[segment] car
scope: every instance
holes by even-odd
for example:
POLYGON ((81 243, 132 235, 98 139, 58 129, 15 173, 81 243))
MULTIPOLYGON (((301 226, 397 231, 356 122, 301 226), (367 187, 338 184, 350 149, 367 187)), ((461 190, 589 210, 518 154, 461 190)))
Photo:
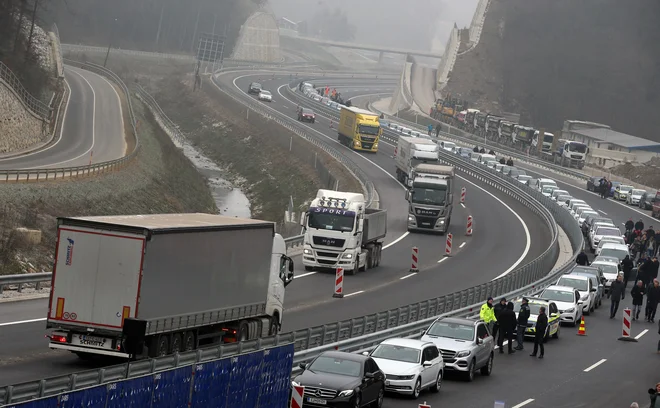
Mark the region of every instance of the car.
POLYGON ((513 178, 517 178, 517 177, 522 175, 526 175, 526 172, 523 170, 519 168, 511 166, 511 167, 508 168, 506 173, 504 174, 506 175, 513 178))
POLYGON ((456 144, 453 142, 446 141, 442 141, 440 144, 441 148, 447 151, 452 152, 453 152, 456 147, 456 144))
POLYGON ((569 274, 574 272, 579 273, 584 273, 591 274, 595 276, 599 282, 603 283, 605 280, 605 276, 602 270, 596 267, 592 266, 574 265, 572 269, 567 273, 569 274))
MULTIPOLYGON (((594 221, 592 224, 587 234, 587 239, 590 243, 592 238, 592 237, 595 232, 595 230, 599 227, 605 226, 615 228, 614 222, 610 219, 600 219, 602 220, 594 221)), ((595 252, 595 249, 592 249, 592 252, 595 252)))
POLYGON ((625 201, 630 193, 633 189, 633 186, 621 184, 615 187, 613 186, 614 189, 613 194, 613 198, 620 201, 625 201))
POLYGON ((586 203, 584 204, 578 204, 574 206, 571 212, 571 214, 576 221, 579 219, 579 215, 580 215, 582 211, 587 210, 595 211, 586 203))
POLYGON ((551 195, 551 199, 554 201, 557 201, 557 198, 562 195, 569 195, 568 191, 559 189, 555 189, 552 193, 551 195))
POLYGON ((554 180, 546 178, 539 178, 541 179, 537 179, 535 188, 540 192, 541 192, 544 186, 548 185, 557 186, 556 182, 554 180))
POLYGON ((640 199, 638 204, 641 209, 646 210, 652 210, 653 206, 656 202, 659 199, 655 198, 660 195, 656 192, 645 192, 640 199))
POLYGON ((307 121, 313 123, 315 123, 315 114, 311 109, 307 108, 301 108, 298 112, 298 120, 301 121, 307 121))
POLYGON ((604 236, 600 241, 598 246, 595 250, 595 256, 599 256, 603 246, 604 245, 608 243, 617 243, 623 245, 627 245, 625 244, 625 240, 623 237, 613 236, 604 236))
POLYGON ((604 236, 617 236, 621 237, 622 235, 619 229, 615 227, 607 226, 599 226, 592 235, 591 240, 591 244, 592 252, 595 252, 595 248, 598 246, 600 239, 604 236))
POLYGON ((500 174, 505 166, 504 164, 496 163, 493 168, 494 168, 496 172, 500 172, 500 174))
POLYGON ((337 351, 327 351, 322 353, 308 364, 301 363, 299 367, 305 370, 292 380, 292 386, 305 386, 303 406, 308 407, 365 407, 373 405, 381 408, 385 390, 385 375, 380 369, 372 357, 359 354, 337 351))
POLYGON ((598 214, 596 211, 592 210, 585 210, 583 211, 582 211, 578 219, 578 223, 581 227, 582 226, 587 216, 597 216, 598 214))
POLYGON ((600 193, 601 189, 600 185, 600 181, 604 179, 606 177, 602 176, 598 176, 594 177, 590 177, 587 181, 586 188, 588 191, 592 191, 596 193, 600 193))
POLYGON ((555 284, 559 286, 566 286, 571 287, 579 291, 580 295, 580 300, 583 301, 583 314, 588 315, 595 310, 596 304, 595 300, 596 298, 597 288, 593 287, 592 282, 587 276, 568 275, 564 275, 559 278, 555 284))
POLYGON ((502 167, 501 171, 503 175, 508 175, 509 171, 514 167, 506 165, 502 167))
POLYGON ((612 197, 614 196, 614 193, 618 186, 619 186, 623 183, 615 181, 611 181, 612 186, 611 187, 609 192, 609 196, 612 197))
POLYGON ((582 306, 583 303, 580 299, 579 291, 574 288, 563 286, 552 285, 543 290, 539 297, 552 301, 557 305, 558 311, 560 314, 560 324, 565 323, 574 326, 580 321, 583 315, 582 306))
POLYGON ((573 210, 573 207, 577 204, 585 204, 587 203, 583 200, 575 198, 570 199, 567 204, 567 208, 572 214, 573 210))
MULTIPOLYGON (((530 315, 525 332, 525 337, 535 337, 536 333, 536 322, 540 313, 540 307, 545 307, 548 320, 548 324, 544 336, 544 341, 547 341, 551 337, 558 338, 560 333, 560 314, 557 306, 555 302, 537 297, 530 297, 528 300, 528 304, 530 308, 530 315)), ((522 302, 522 299, 513 300, 516 318, 522 302)))
POLYGON ((568 202, 573 198, 572 196, 568 195, 560 195, 562 196, 558 196, 556 202, 558 206, 562 207, 566 207, 568 202))
POLYGON ((605 292, 608 293, 612 284, 617 278, 620 272, 619 269, 619 263, 615 262, 603 260, 595 261, 591 263, 591 267, 596 268, 603 274, 605 280, 604 285, 605 292))
POLYGON ((587 216, 582 226, 582 231, 584 236, 587 237, 591 228, 593 223, 599 221, 608 220, 610 220, 605 217, 601 215, 596 215, 598 216, 587 216))
POLYGON ((452 371, 462 373, 468 381, 472 381, 477 370, 484 376, 488 376, 492 373, 494 355, 495 341, 487 326, 484 322, 470 319, 450 317, 440 317, 434 321, 422 335, 421 340, 433 342, 442 354, 445 372, 452 371))
POLYGON ((546 185, 542 188, 541 192, 543 195, 549 198, 551 197, 554 190, 558 189, 558 187, 553 185, 546 185))
POLYGON ((412 339, 393 338, 385 340, 369 353, 362 353, 371 356, 386 376, 385 391, 408 395, 414 399, 418 398, 421 392, 426 389, 436 392, 440 391, 444 374, 444 366, 443 359, 434 343, 412 339))
POLYGON ((643 195, 647 193, 645 190, 639 189, 632 189, 630 193, 629 193, 627 197, 626 202, 628 205, 637 205, 638 207, 640 200, 641 200, 643 195))
POLYGON ((631 256, 630 251, 628 245, 624 244, 616 243, 612 242, 604 244, 601 248, 601 251, 599 252, 599 256, 606 257, 613 257, 617 258, 620 263, 626 256, 631 256))
POLYGON ((600 271, 596 270, 597 271, 580 272, 575 269, 567 276, 580 276, 587 277, 591 282, 591 286, 596 289, 594 296, 594 310, 598 308, 602 305, 602 300, 605 295, 605 288, 604 286, 605 278, 599 278, 600 271))
POLYGON ((272 95, 269 91, 265 90, 262 90, 259 92, 258 99, 262 101, 272 102, 272 95))
POLYGON ((527 184, 528 181, 532 180, 532 176, 526 175, 520 175, 516 178, 520 183, 525 184, 527 184))
MULTIPOLYGON (((422 137, 422 136, 421 132, 413 130, 410 132, 410 136, 413 137, 417 138, 422 137)), ((425 136, 427 136, 426 134, 425 136)))
POLYGON ((258 94, 260 93, 262 89, 262 85, 261 84, 256 82, 252 82, 249 86, 248 91, 249 94, 258 94))

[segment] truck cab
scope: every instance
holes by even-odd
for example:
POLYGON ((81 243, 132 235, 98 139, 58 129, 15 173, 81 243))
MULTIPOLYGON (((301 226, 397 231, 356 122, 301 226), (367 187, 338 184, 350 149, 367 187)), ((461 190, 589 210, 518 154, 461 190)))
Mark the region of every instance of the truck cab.
POLYGON ((586 144, 580 142, 562 139, 561 139, 555 153, 555 163, 565 167, 570 167, 575 166, 579 169, 583 168, 585 163, 587 154, 590 151, 586 144))
POLYGON ((432 231, 442 233, 447 233, 450 224, 453 205, 453 192, 454 168, 450 166, 431 164, 420 164, 414 168, 413 176, 410 180, 408 189, 405 194, 406 199, 409 203, 408 231, 432 231))
MULTIPOLYGON (((545 132, 543 139, 542 146, 542 151, 548 153, 551 151, 554 138, 554 134, 553 134, 549 132, 545 132)), ((536 148, 538 146, 539 132, 538 130, 534 132, 534 135, 532 139, 532 146, 536 148)))

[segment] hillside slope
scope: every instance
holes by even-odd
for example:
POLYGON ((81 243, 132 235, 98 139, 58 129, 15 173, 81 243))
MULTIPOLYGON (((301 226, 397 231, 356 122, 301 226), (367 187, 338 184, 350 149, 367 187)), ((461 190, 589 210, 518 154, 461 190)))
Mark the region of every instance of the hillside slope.
POLYGON ((474 51, 459 57, 454 68, 447 90, 461 94, 480 108, 495 111, 521 112, 523 122, 558 130, 565 119, 589 120, 608 124, 617 130, 660 142, 660 134, 656 130, 660 125, 660 115, 655 114, 660 108, 660 55, 657 51, 660 40, 660 27, 657 23, 660 12, 660 3, 652 1, 627 2, 623 8, 616 0, 585 0, 578 2, 571 0, 492 0, 480 43, 474 51))

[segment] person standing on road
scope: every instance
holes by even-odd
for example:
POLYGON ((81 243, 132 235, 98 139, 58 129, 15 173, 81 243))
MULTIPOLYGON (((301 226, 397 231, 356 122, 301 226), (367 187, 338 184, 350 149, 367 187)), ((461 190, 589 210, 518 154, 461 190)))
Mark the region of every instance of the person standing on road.
POLYGON ((517 320, 517 343, 516 350, 524 350, 524 337, 527 326, 528 320, 530 316, 531 312, 529 307, 527 298, 523 298, 522 303, 519 310, 517 320))
POLYGON ((610 310, 610 319, 614 318, 617 312, 619 305, 620 300, 623 299, 625 291, 625 285, 623 281, 623 276, 618 275, 617 279, 613 282, 610 288, 611 305, 610 310))
POLYGON ((500 317, 498 320, 500 327, 500 331, 498 339, 499 353, 503 355, 503 342, 506 337, 508 349, 508 354, 512 354, 516 351, 513 348, 513 333, 517 323, 513 304, 514 303, 510 302, 506 305, 505 309, 500 312, 500 317))
POLYGON ((540 307, 538 317, 536 323, 536 330, 534 340, 534 348, 532 354, 529 356, 536 357, 538 351, 540 351, 539 359, 544 358, 544 344, 545 332, 547 328, 548 324, 548 320, 545 307, 540 307))
POLYGON ((622 299, 626 298, 625 297, 625 289, 627 288, 627 284, 630 279, 632 271, 633 267, 634 269, 634 264, 629 255, 626 255, 624 259, 621 262, 621 266, 623 273, 623 284, 624 292, 622 295, 622 299))
POLYGON ((642 232, 644 228, 644 224, 641 218, 635 223, 634 227, 636 231, 640 231, 640 233, 642 232))
POLYGON ((487 325, 489 327, 490 331, 493 335, 494 340, 496 340, 494 332, 494 325, 496 321, 493 305, 493 298, 489 297, 486 303, 481 307, 480 312, 480 320, 484 321, 487 325))
POLYGON ((441 130, 441 126, 438 122, 438 124, 436 124, 435 130, 436 138, 439 138, 439 134, 441 130))
POLYGON ((498 331, 500 328, 499 321, 501 312, 506 308, 506 299, 502 298, 499 303, 494 306, 494 311, 495 321, 493 329, 493 334, 494 340, 497 340, 497 335, 498 331))
POLYGON ((652 281, 652 277, 653 261, 651 258, 647 258, 645 253, 640 259, 640 264, 638 267, 638 271, 636 279, 636 283, 639 281, 643 282, 643 286, 645 287, 652 281))
POLYGON ((633 309, 632 313, 633 321, 638 320, 642 305, 643 305, 643 299, 645 292, 645 288, 643 282, 641 281, 637 281, 636 285, 632 288, 631 293, 633 304, 633 309))
POLYGON ((577 255, 576 259, 576 263, 579 265, 584 266, 588 266, 589 264, 588 257, 583 248, 580 253, 577 255))
POLYGON ((429 124, 427 128, 428 128, 428 136, 431 137, 432 135, 433 129, 433 125, 431 124, 429 124))
POLYGON ((660 408, 660 382, 658 382, 655 387, 655 389, 652 388, 648 390, 649 395, 650 397, 650 401, 651 403, 650 408, 660 408))
POLYGON ((645 314, 647 322, 652 323, 656 322, 654 321, 658 305, 660 301, 660 284, 658 279, 654 279, 652 283, 648 285, 647 292, 647 300, 645 314))
POLYGON ((631 217, 625 224, 625 228, 627 233, 629 233, 633 231, 635 223, 634 222, 631 217))

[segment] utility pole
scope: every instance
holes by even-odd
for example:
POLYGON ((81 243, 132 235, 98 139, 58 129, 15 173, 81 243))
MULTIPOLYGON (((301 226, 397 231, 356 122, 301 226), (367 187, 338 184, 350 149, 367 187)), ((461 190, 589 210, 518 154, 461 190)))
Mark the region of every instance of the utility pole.
POLYGON ((34 29, 36 17, 36 13, 39 1, 40 0, 34 0, 34 6, 32 14, 31 30, 30 31, 26 52, 26 59, 29 54, 32 43, 32 41, 34 29))
POLYGON ((118 19, 116 18, 115 18, 112 24, 111 33, 107 50, 103 66, 106 67, 113 40, 115 33, 117 23, 118 19))
POLYGON ((159 43, 161 31, 161 27, 164 13, 164 8, 165 4, 163 3, 161 7, 161 9, 158 27, 157 31, 155 47, 155 51, 158 52, 159 50, 159 43))
POLYGON ((202 6, 200 5, 198 9, 197 17, 191 42, 191 53, 194 52, 194 48, 198 27, 200 17, 201 9, 202 6))

